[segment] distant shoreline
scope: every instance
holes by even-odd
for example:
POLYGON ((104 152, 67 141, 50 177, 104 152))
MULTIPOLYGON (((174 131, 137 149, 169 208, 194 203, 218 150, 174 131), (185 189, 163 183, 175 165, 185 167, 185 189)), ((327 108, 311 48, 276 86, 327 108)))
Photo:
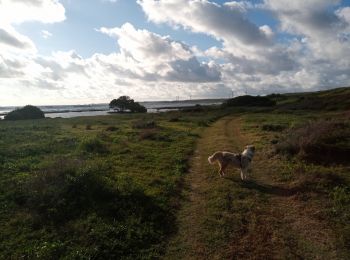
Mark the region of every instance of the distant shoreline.
MULTIPOLYGON (((89 116, 102 115, 105 113, 106 115, 111 114, 109 108, 108 104, 97 104, 93 105, 92 104, 88 105, 60 105, 38 106, 44 113, 48 117, 54 118, 55 116, 69 118, 67 117, 89 116)), ((157 101, 153 102, 149 101, 141 102, 139 103, 147 108, 147 113, 151 113, 164 112, 173 110, 177 110, 195 107, 198 104, 203 106, 214 105, 218 105, 222 103, 225 99, 198 99, 198 100, 164 101, 157 101)), ((2 118, 15 109, 19 107, 4 106, 0 108, 0 117, 2 118)))

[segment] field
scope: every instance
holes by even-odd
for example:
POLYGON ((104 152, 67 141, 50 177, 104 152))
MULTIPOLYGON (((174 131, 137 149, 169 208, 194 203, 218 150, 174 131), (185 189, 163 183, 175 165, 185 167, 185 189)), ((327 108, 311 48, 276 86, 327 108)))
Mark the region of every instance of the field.
POLYGON ((190 113, 181 114, 177 113, 162 114, 105 116, 85 118, 36 120, 32 121, 0 122, 1 139, 0 144, 0 195, 0 221, 1 225, 0 250, 2 259, 27 257, 50 258, 107 258, 121 256, 132 259, 139 257, 152 258, 157 256, 163 251, 166 235, 175 230, 174 220, 179 201, 179 191, 182 185, 182 178, 187 169, 187 160, 193 149, 195 141, 201 130, 218 116, 218 111, 195 117, 190 113))
POLYGON ((174 259, 348 259, 350 255, 350 206, 349 171, 350 137, 349 88, 344 88, 326 92, 270 96, 278 103, 273 107, 256 107, 210 108, 160 114, 104 116, 66 119, 49 119, 11 122, 0 121, 0 258, 81 259, 153 259, 157 258, 174 259), (253 143, 258 151, 253 161, 251 181, 241 183, 237 169, 230 169, 225 178, 220 178, 215 167, 207 163, 207 156, 217 150, 228 150, 238 152, 248 143, 253 143))

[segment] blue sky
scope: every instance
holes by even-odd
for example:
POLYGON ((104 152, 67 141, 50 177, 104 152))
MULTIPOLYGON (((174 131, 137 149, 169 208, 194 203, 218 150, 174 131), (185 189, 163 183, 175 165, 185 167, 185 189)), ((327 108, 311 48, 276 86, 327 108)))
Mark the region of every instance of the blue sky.
MULTIPOLYGON (((146 29, 161 35, 169 35, 174 39, 185 42, 190 45, 196 45, 202 49, 206 49, 215 46, 220 45, 220 42, 209 36, 198 33, 194 34, 186 30, 174 29, 170 26, 165 24, 156 25, 148 21, 140 6, 134 0, 119 0, 114 2, 99 0, 64 0, 60 2, 65 6, 67 19, 63 23, 47 24, 43 24, 39 22, 30 22, 16 26, 18 31, 30 37, 36 44, 41 54, 48 55, 53 51, 58 50, 67 51, 72 49, 79 50, 79 54, 84 57, 88 57, 97 52, 108 53, 118 50, 118 45, 111 39, 94 30, 95 28, 106 27, 119 27, 126 22, 132 23, 135 27, 146 29), (48 39, 43 39, 41 32, 42 30, 47 30, 54 35, 48 39)), ((249 13, 249 18, 255 23, 259 25, 267 24, 272 27, 276 27, 277 22, 267 11, 261 10, 256 10, 249 13)), ((227 1, 212 1, 221 4, 227 1)), ((261 1, 250 1, 253 3, 261 3, 261 1)))
POLYGON ((198 98, 223 97, 232 90, 236 93, 244 93, 246 88, 252 94, 312 90, 330 88, 350 84, 349 44, 350 34, 350 1, 324 0, 296 1, 278 0, 242 1, 178 0, 142 0, 138 1, 122 0, 31 0, 14 3, 9 0, 3 0, 0 4, 0 18, 0 46, 4 46, 0 52, 0 86, 6 93, 0 100, 0 105, 22 104, 29 103, 83 103, 106 102, 111 95, 128 94, 140 100, 171 99, 175 96, 193 96, 198 98), (38 16, 30 16, 29 12, 37 12, 38 16), (41 93, 38 100, 35 92, 41 93))

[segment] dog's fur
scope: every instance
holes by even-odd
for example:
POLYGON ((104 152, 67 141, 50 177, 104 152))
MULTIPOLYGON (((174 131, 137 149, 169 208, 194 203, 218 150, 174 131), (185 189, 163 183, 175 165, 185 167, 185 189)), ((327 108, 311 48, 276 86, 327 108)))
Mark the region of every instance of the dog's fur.
POLYGON ((219 169, 219 173, 221 177, 225 175, 225 170, 227 166, 232 165, 237 168, 241 169, 241 179, 245 181, 248 177, 248 169, 250 165, 255 152, 255 148, 253 145, 249 145, 244 148, 246 149, 240 154, 237 154, 225 151, 220 151, 216 152, 208 158, 208 160, 210 164, 215 164, 213 163, 218 162, 220 168, 219 169))

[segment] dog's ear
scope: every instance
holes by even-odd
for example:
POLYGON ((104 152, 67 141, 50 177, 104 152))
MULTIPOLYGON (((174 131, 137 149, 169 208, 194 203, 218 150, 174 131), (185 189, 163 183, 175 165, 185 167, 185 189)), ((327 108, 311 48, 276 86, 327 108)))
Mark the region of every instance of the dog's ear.
POLYGON ((248 145, 244 148, 249 149, 251 149, 249 150, 255 151, 255 146, 253 145, 248 145))

